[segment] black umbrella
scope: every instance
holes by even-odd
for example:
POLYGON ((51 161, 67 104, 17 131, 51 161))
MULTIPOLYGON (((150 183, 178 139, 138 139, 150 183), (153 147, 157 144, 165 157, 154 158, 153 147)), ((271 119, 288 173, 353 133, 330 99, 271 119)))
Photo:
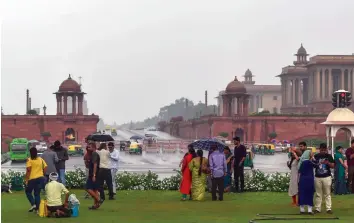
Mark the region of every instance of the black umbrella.
POLYGON ((135 140, 140 140, 144 138, 142 137, 137 135, 133 135, 135 136, 130 137, 130 139, 135 140))
POLYGON ((214 145, 218 148, 219 151, 223 151, 226 145, 221 141, 213 138, 209 139, 210 138, 206 138, 204 139, 200 139, 190 144, 191 145, 192 145, 196 148, 204 150, 211 151, 211 146, 214 145))
POLYGON ((92 134, 87 137, 87 141, 103 142, 105 142, 114 141, 114 140, 111 135, 105 134, 92 134))

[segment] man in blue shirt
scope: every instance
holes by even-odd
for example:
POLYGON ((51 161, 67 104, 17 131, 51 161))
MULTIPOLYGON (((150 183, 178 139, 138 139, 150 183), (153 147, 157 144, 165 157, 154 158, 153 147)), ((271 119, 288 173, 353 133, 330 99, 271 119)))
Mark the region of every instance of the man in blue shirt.
POLYGON ((212 183, 212 200, 215 201, 217 200, 216 192, 218 188, 219 196, 219 200, 221 201, 223 200, 224 186, 224 176, 226 176, 227 170, 227 165, 224 153, 217 150, 217 146, 212 144, 211 148, 213 152, 210 156, 209 161, 211 173, 212 183))

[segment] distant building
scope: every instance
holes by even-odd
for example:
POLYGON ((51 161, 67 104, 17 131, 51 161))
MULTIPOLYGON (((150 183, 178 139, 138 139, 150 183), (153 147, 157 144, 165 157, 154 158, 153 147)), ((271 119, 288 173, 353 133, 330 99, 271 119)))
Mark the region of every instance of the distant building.
MULTIPOLYGON (((250 114, 259 112, 261 110, 267 110, 271 113, 280 113, 282 98, 281 89, 281 85, 255 85, 255 81, 253 79, 253 74, 248 68, 244 75, 244 79, 242 82, 247 92, 250 96, 248 106, 248 111, 250 114)), ((225 94, 225 91, 221 91, 217 97, 218 103, 218 113, 219 115, 223 113, 222 98, 221 96, 225 94)), ((236 112, 236 109, 233 110, 236 112)))
MULTIPOLYGON (((282 73, 277 77, 280 77, 282 85, 282 113, 329 113, 333 108, 331 101, 333 92, 342 89, 354 93, 354 55, 317 55, 312 57, 308 60, 307 58, 309 55, 302 44, 295 55, 297 59, 292 63, 294 64, 282 68, 282 73)), ((351 109, 354 109, 354 103, 352 103, 351 109)))

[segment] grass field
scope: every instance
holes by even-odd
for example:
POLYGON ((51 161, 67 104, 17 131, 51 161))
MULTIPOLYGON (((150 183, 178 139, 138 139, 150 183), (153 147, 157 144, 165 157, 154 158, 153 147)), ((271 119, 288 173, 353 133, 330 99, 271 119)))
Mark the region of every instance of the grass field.
MULTIPOLYGON (((186 201, 182 203, 178 192, 168 191, 120 191, 117 196, 117 200, 112 201, 106 200, 99 210, 90 211, 88 208, 92 203, 92 199, 83 199, 83 190, 71 191, 75 193, 81 202, 79 216, 78 218, 60 219, 50 218, 41 218, 32 213, 28 213, 29 204, 23 192, 19 192, 12 194, 2 194, 1 201, 1 221, 7 223, 12 223, 27 222, 25 223, 56 222, 71 223, 78 222, 91 223, 95 222, 106 223, 116 222, 125 223, 139 223, 143 222, 150 223, 194 223, 203 222, 201 223, 248 222, 252 219, 257 218, 256 213, 272 214, 276 213, 280 214, 299 213, 299 208, 290 206, 290 199, 286 193, 263 193, 225 194, 225 201, 211 201, 210 194, 207 194, 206 200, 202 202, 186 201)), ((333 197, 333 207, 334 215, 323 214, 319 214, 313 217, 323 217, 323 218, 336 216, 340 218, 339 220, 292 220, 291 222, 311 223, 322 222, 347 223, 354 222, 354 195, 349 195, 345 196, 337 196, 333 197)), ((276 220, 258 221, 259 222, 276 222, 280 223, 289 221, 276 220)), ((291 218, 300 217, 312 217, 312 216, 299 216, 286 216, 291 218)))

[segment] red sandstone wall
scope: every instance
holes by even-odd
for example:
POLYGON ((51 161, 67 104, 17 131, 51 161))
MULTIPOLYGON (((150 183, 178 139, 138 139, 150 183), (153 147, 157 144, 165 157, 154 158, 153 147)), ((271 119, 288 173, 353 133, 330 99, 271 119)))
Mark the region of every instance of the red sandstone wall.
MULTIPOLYGON (((275 131, 278 135, 277 140, 288 140, 296 142, 305 138, 325 138, 325 126, 320 124, 325 121, 325 117, 301 117, 263 116, 265 117, 258 116, 256 117, 249 117, 246 119, 241 118, 237 119, 217 117, 218 118, 213 119, 212 132, 212 136, 216 136, 221 132, 228 132, 231 139, 231 132, 235 132, 236 128, 242 128, 245 133, 245 140, 253 142, 263 142, 268 140, 268 134, 275 131)), ((191 124, 185 123, 180 123, 179 128, 179 137, 187 139, 190 139, 190 135, 196 136, 193 129, 192 130, 191 124)), ((205 123, 200 123, 195 127, 198 131, 197 138, 205 137, 209 137, 209 124, 205 123)))
POLYGON ((228 139, 232 139, 232 135, 230 134, 236 130, 235 125, 231 122, 233 121, 215 121, 212 126, 213 126, 213 136, 217 136, 222 132, 227 132, 229 135, 228 139))
POLYGON ((51 141, 60 140, 62 143, 64 134, 67 128, 73 128, 77 135, 77 140, 82 141, 87 135, 91 134, 97 130, 97 123, 99 119, 98 116, 80 116, 76 117, 60 116, 2 116, 1 123, 2 123, 1 132, 2 148, 1 146, 3 152, 8 150, 8 146, 5 142, 6 139, 18 138, 22 138, 35 139, 39 140, 41 132, 50 132, 52 136, 48 139, 51 141))

